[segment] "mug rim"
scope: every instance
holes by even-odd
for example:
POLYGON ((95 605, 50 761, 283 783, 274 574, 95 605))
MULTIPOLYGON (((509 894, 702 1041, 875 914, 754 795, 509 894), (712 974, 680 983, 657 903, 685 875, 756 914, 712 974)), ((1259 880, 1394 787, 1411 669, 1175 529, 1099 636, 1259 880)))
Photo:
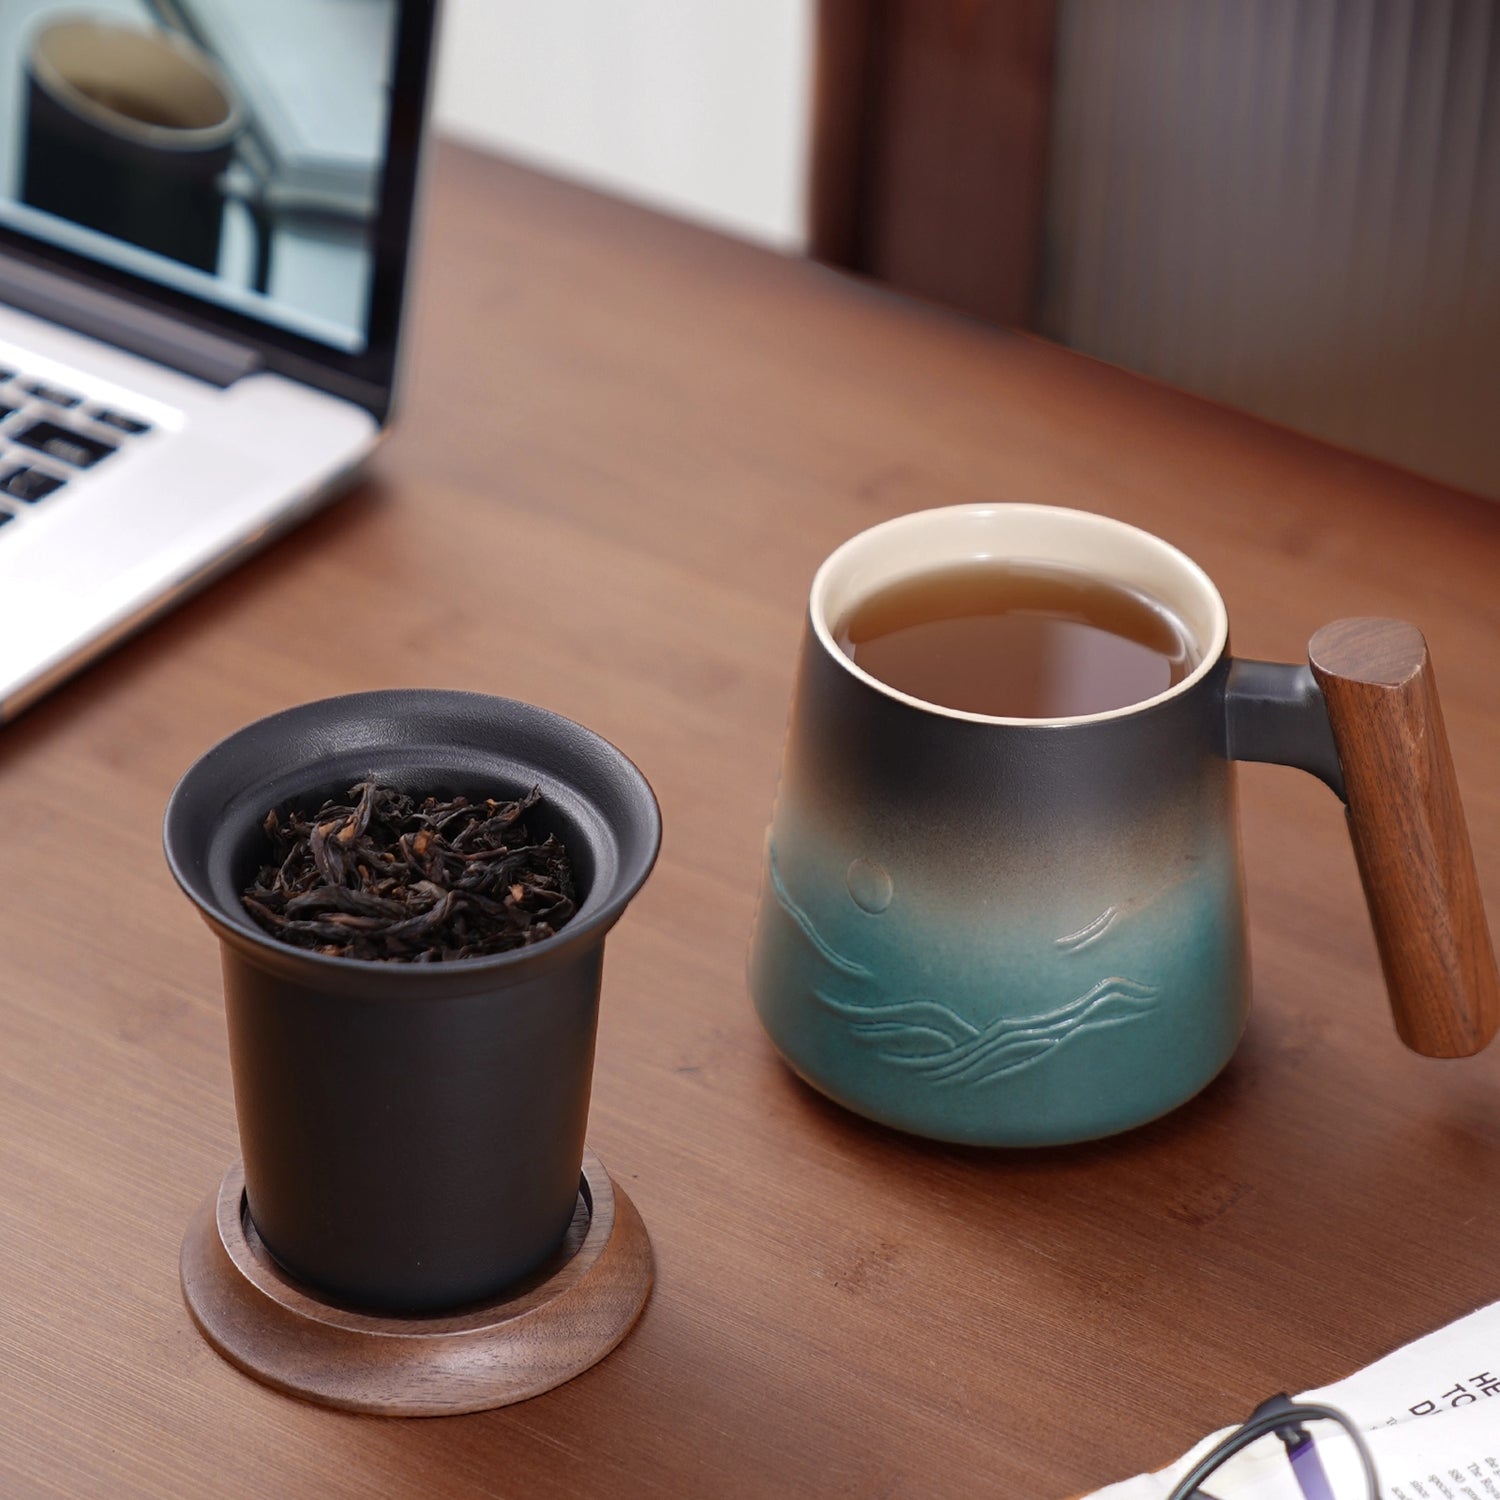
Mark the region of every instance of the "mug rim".
MULTIPOLYGON (((909 512, 872 526, 848 538, 823 560, 814 576, 808 595, 809 620, 819 644, 846 672, 883 695, 917 710, 961 721, 1018 728, 1079 726, 1126 718, 1145 712, 1193 690, 1214 668, 1228 647, 1228 614, 1222 596, 1205 570, 1177 547, 1151 532, 1099 512, 1025 502, 981 502, 909 512), (1197 596, 1196 602, 1205 608, 1210 625, 1200 643, 1201 658, 1190 673, 1162 692, 1115 708, 1090 714, 1036 718, 988 715, 946 706, 898 690, 860 667, 836 642, 826 602, 836 575, 858 553, 922 528, 966 518, 980 521, 997 515, 1022 520, 1057 519, 1062 527, 1091 526, 1127 539, 1176 571, 1197 596)), ((924 570, 916 566, 892 575, 891 582, 924 570)), ((981 558, 1007 555, 1003 553, 968 553, 968 557, 981 558)), ((1179 615, 1173 600, 1160 601, 1179 615)))
POLYGON ((213 58, 205 51, 169 29, 136 26, 115 17, 74 14, 52 18, 34 31, 26 52, 27 71, 64 109, 98 127, 130 141, 169 151, 203 151, 230 143, 239 133, 246 117, 237 91, 213 58), (205 126, 177 127, 149 123, 102 105, 72 82, 42 46, 48 39, 68 31, 119 34, 170 51, 212 83, 222 97, 226 111, 221 119, 205 126))

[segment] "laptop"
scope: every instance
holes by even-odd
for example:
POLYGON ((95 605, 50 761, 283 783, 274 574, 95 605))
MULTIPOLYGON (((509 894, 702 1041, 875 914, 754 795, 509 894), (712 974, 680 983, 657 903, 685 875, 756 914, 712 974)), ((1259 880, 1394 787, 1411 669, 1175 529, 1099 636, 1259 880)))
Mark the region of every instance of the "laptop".
POLYGON ((87 661, 330 499, 360 468, 391 418, 432 52, 435 0, 5 0, 0 7, 0 723, 87 661))

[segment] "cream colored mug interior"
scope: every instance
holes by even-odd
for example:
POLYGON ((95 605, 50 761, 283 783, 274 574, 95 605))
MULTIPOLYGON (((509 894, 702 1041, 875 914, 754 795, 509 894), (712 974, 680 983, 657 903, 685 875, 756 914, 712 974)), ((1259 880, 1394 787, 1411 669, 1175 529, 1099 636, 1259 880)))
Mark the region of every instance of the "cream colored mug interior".
POLYGON ((810 616, 819 641, 846 669, 890 697, 935 713, 978 722, 1031 724, 1082 723, 1126 716, 1189 690, 1221 657, 1228 639, 1227 611, 1217 590, 1204 571, 1182 552, 1154 535, 1108 517, 1084 511, 1027 504, 996 504, 942 508, 912 513, 875 526, 844 543, 825 560, 812 581, 810 616), (861 600, 899 580, 964 562, 985 560, 1038 563, 1082 570, 1153 597, 1168 608, 1190 632, 1198 660, 1192 672, 1170 688, 1146 700, 1101 713, 1062 719, 1004 719, 935 705, 892 688, 859 668, 836 644, 836 629, 861 600))
POLYGON ((118 135, 168 149, 204 149, 232 137, 241 125, 241 111, 233 90, 206 56, 176 36, 103 21, 63 20, 43 28, 32 41, 31 68, 41 85, 69 110, 118 135), (130 101, 144 102, 167 120, 150 121, 130 112, 130 101))

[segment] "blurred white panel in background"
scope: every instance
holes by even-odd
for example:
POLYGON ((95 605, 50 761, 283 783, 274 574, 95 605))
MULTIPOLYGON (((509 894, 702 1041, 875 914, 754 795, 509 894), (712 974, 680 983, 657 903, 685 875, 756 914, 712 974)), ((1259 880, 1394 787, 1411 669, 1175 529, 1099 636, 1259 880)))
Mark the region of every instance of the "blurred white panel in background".
POLYGON ((444 12, 435 106, 438 129, 455 138, 778 248, 799 251, 805 246, 805 193, 814 0, 485 0, 449 0, 444 12))
POLYGON ((1491 0, 1221 0, 1064 0, 1059 4, 1045 295, 1041 331, 1073 347, 1481 493, 1500 495, 1500 8, 1491 0))

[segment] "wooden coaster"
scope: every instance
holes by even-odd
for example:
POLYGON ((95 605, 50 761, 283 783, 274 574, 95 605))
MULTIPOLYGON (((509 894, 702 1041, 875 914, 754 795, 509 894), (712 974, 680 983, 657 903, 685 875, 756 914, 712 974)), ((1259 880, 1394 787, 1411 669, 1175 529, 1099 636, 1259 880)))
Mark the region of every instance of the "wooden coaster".
POLYGON ((183 1241, 180 1266, 183 1295, 196 1325, 218 1352, 243 1371, 280 1391, 334 1408, 388 1416, 439 1416, 478 1411, 518 1402, 560 1385, 594 1365, 617 1346, 639 1317, 651 1290, 654 1264, 648 1235, 637 1211, 592 1152, 585 1150, 578 1208, 562 1245, 550 1261, 500 1298, 446 1315, 410 1317, 364 1313, 323 1301, 280 1270, 261 1243, 246 1206, 242 1165, 235 1163, 196 1214, 183 1241))

